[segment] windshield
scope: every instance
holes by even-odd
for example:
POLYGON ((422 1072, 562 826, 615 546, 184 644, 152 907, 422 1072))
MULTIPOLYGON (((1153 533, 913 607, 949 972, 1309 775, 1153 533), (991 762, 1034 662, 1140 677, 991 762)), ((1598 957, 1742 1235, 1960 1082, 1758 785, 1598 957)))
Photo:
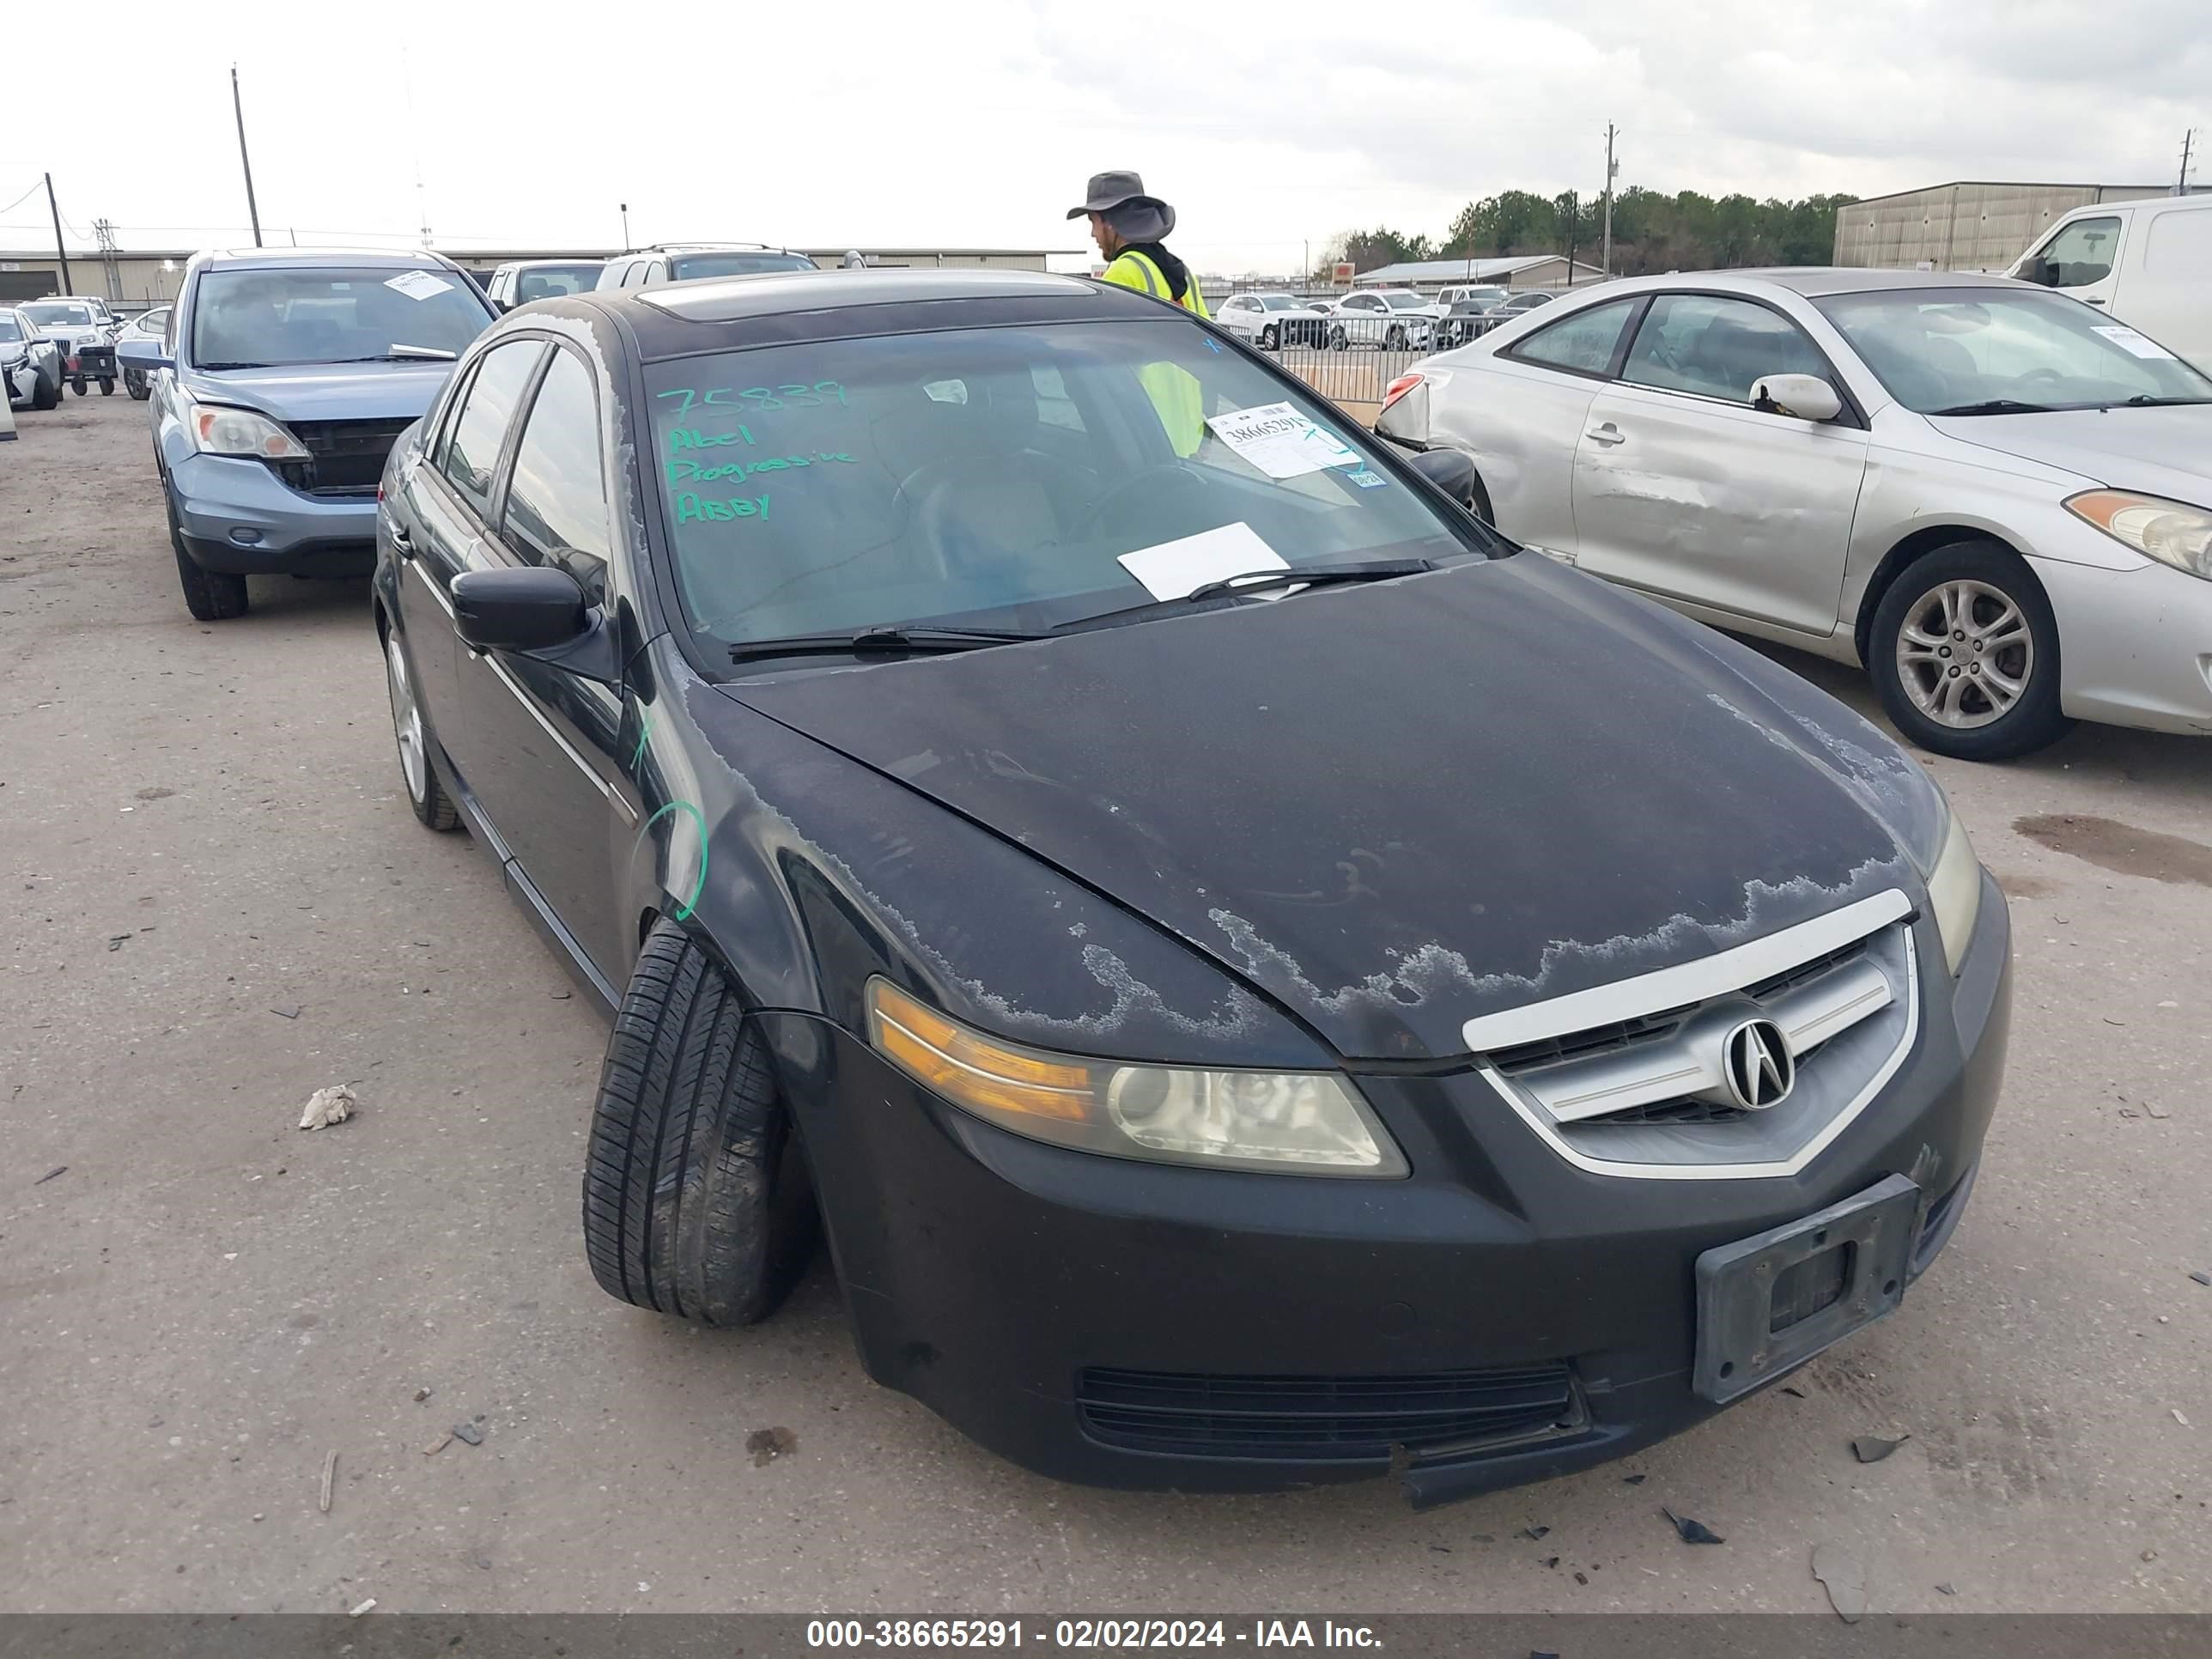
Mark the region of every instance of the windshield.
POLYGON ((1470 519, 1462 532, 1428 498, 1375 461, 1376 442, 1356 424, 1183 321, 1164 320, 936 332, 759 349, 654 365, 647 380, 677 588, 693 630, 729 643, 921 623, 1034 631, 1190 590, 1209 578, 1300 565, 1467 555, 1484 546, 1470 519), (1152 575, 1142 584, 1123 556, 1152 575))
POLYGON ((1258 297, 1264 310, 1277 311, 1298 308, 1302 303, 1290 295, 1265 295, 1258 297))
POLYGON ((0 342, 21 342, 27 337, 22 329, 13 314, 0 311, 0 342))
POLYGON ((457 274, 428 269, 246 268, 205 271, 198 279, 193 306, 191 362, 203 369, 371 361, 461 353, 492 319, 488 303, 474 287, 457 274))
POLYGON ((49 302, 28 304, 20 307, 27 319, 42 326, 89 326, 94 320, 90 307, 80 304, 49 302))
POLYGON ((2136 400, 2212 400, 2212 381, 2138 331, 2066 296, 2022 290, 1922 289, 1822 297, 1814 301, 1891 393, 1907 407, 1922 414, 1956 410, 1980 412, 2101 407, 2136 400))
POLYGON ((1427 303, 1424 297, 1416 293, 1395 293, 1386 296, 1391 307, 1395 309, 1407 309, 1420 307, 1427 303))
POLYGON ((707 277, 814 270, 819 268, 806 256, 786 252, 754 251, 707 253, 671 257, 670 279, 680 281, 707 277))
POLYGON ((517 273, 515 299, 517 305, 541 299, 585 292, 595 287, 605 267, 604 261, 566 264, 526 267, 517 273))

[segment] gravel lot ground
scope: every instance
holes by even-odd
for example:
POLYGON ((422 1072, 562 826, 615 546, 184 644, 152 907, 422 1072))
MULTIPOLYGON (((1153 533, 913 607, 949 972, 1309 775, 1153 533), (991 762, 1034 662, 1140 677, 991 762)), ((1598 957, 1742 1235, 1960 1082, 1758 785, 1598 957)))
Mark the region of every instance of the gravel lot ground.
MULTIPOLYGON (((118 396, 26 415, 0 465, 0 1609, 392 1610, 1822 1610, 1810 1550, 1839 1543, 1865 1559, 1877 1609, 2177 1610, 2212 1607, 2212 1108, 2203 945, 2212 935, 2212 744, 2087 727, 2030 763, 1937 770, 2014 904, 2019 959, 2011 1073, 1973 1206, 1945 1258, 1894 1318, 1720 1419, 1624 1465, 1417 1516, 1387 1484, 1261 1499, 1108 1494, 1056 1486, 1000 1463, 859 1371, 826 1268, 763 1328, 704 1335, 617 1305, 592 1285, 577 1236, 581 1139, 604 1034, 465 837, 424 834, 401 797, 364 584, 257 583, 249 618, 207 628, 182 610, 139 406, 118 396), (310 1091, 350 1079, 362 1102, 354 1122, 309 1136, 292 1127, 310 1091), (797 1437, 792 1454, 756 1468, 745 1437, 774 1425, 797 1437), (1867 1433, 1912 1437, 1886 1462, 1858 1466, 1848 1442, 1867 1433), (1717 1549, 1679 1543, 1661 1504, 1725 1536, 1717 1549), (330 1452, 338 1455, 330 1512, 317 1496, 330 1452), (459 1423, 483 1434, 430 1451, 459 1423)), ((1794 657, 1790 664, 1863 707, 1856 677, 1794 657)))

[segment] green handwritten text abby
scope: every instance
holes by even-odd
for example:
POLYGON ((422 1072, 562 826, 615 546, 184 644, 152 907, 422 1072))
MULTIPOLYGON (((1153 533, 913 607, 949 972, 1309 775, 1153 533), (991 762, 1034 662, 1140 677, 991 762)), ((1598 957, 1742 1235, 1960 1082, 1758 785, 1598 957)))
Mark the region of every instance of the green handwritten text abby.
POLYGON ((752 498, 739 497, 722 500, 705 499, 690 491, 678 493, 677 502, 678 525, 696 520, 720 522, 757 518, 765 520, 769 512, 769 498, 766 494, 752 498))

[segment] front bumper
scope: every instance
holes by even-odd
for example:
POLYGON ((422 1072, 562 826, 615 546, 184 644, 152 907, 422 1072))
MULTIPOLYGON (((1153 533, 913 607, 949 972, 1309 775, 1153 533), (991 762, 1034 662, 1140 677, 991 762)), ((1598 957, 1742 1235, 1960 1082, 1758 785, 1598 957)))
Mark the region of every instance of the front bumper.
POLYGON ((1986 877, 1978 930, 1955 986, 1945 983, 1932 923, 1917 921, 1922 962, 1937 963, 1911 1051, 1883 1092, 1798 1176, 1748 1180, 1646 1180, 1587 1174, 1552 1152, 1471 1071, 1438 1076, 1360 1076, 1358 1084, 1414 1166, 1409 1179, 1384 1182, 1234 1174, 1085 1156, 1010 1135, 934 1100, 841 1030, 799 1014, 764 1017, 805 1142, 864 1362, 877 1380, 915 1395, 984 1445, 1031 1469, 1071 1481, 1121 1487, 1254 1491, 1399 1473, 1417 1505, 1560 1474, 1636 1450, 1718 1410, 1692 1389, 1698 1256, 1856 1195, 1887 1175, 1911 1175, 1925 1194, 1913 1271, 1923 1268, 1957 1224, 1998 1091, 2009 1014, 2009 939, 2003 899, 1986 877), (1317 1443, 1314 1418, 1275 1455, 1242 1430, 1266 1419, 1271 1400, 1401 1405, 1409 1427, 1397 1449, 1317 1443), (1131 1401, 1188 1407, 1170 1438, 1132 1431, 1131 1401))
POLYGON ((372 495, 323 500, 293 490, 263 463, 244 458, 195 454, 174 464, 168 471, 169 487, 187 551, 205 569, 238 574, 362 574, 374 568, 377 504, 372 495))
POLYGON ((2157 562, 2124 571, 2039 558, 2030 561, 2051 603, 2060 635, 2061 704, 2070 716, 2147 729, 2212 735, 2212 582, 2157 562))

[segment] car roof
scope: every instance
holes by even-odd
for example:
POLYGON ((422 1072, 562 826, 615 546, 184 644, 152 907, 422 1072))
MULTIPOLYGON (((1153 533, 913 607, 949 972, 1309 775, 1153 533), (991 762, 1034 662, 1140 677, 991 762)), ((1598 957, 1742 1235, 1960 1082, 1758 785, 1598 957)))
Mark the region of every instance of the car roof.
POLYGON ((1684 271, 1623 279, 1558 292, 1557 297, 1650 292, 1654 289, 1693 288, 1756 291, 1761 288, 1779 289, 1809 297, 1849 293, 1930 288, 2019 289, 2034 286, 2008 277, 1973 273, 1834 267, 1774 267, 1704 271, 1684 271))
POLYGON ((646 361, 769 344, 1024 323, 1161 319, 1176 313, 1137 291, 1081 277, 1017 270, 874 269, 765 273, 686 282, 652 288, 595 290, 536 302, 512 314, 525 321, 533 313, 618 319, 624 322, 646 361))
POLYGON ((270 268, 325 268, 344 266, 375 268, 456 270, 460 268, 445 256, 426 249, 400 250, 334 247, 210 249, 195 256, 195 262, 209 266, 270 268))

